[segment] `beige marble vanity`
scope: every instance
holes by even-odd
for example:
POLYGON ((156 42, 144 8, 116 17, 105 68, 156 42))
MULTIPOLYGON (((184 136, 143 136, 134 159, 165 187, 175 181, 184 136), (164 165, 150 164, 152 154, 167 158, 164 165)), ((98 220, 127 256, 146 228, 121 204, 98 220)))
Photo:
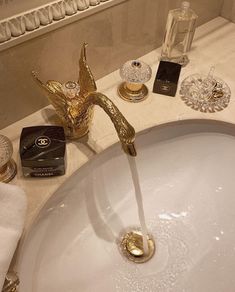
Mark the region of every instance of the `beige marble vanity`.
MULTIPOLYGON (((167 122, 180 120, 193 119, 211 119, 224 121, 235 124, 235 104, 234 100, 235 84, 235 24, 228 21, 223 18, 218 17, 198 28, 195 37, 192 50, 190 53, 190 62, 187 67, 182 69, 179 84, 187 76, 197 72, 206 74, 209 70, 211 66, 215 66, 215 75, 224 80, 229 86, 232 92, 229 106, 221 112, 207 114, 196 111, 185 105, 177 92, 176 97, 170 97, 151 93, 156 72, 160 53, 160 49, 155 50, 145 55, 141 59, 152 67, 153 73, 151 80, 147 83, 150 93, 148 98, 143 102, 134 104, 124 101, 117 96, 117 87, 121 80, 118 70, 97 81, 98 90, 108 96, 117 106, 130 123, 134 126, 136 133, 167 122)), ((96 107, 91 129, 87 140, 70 142, 67 145, 67 170, 64 176, 40 179, 41 178, 24 178, 22 174, 19 155, 18 151, 19 147, 19 136, 23 127, 46 124, 52 124, 55 120, 55 114, 51 106, 49 106, 1 130, 0 132, 10 138, 14 146, 14 157, 17 163, 18 169, 17 175, 11 183, 18 185, 24 189, 28 198, 28 211, 25 226, 25 230, 29 229, 30 224, 44 204, 57 188, 80 167, 95 155, 118 141, 117 135, 112 123, 102 109, 96 107)))

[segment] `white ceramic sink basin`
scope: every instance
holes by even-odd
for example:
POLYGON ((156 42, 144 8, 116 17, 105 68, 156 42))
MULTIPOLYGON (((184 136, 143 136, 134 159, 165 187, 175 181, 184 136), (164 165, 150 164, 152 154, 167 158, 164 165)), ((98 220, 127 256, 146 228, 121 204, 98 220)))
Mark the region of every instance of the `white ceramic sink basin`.
POLYGON ((21 283, 20 292, 123 292, 158 291, 235 292, 235 286, 235 164, 235 127, 229 124, 210 121, 198 121, 194 120, 167 124, 147 131, 137 136, 136 142, 138 155, 136 160, 140 177, 147 225, 156 242, 156 253, 149 262, 142 264, 135 264, 123 258, 119 251, 117 240, 125 228, 139 225, 135 197, 128 162, 118 143, 93 159, 78 171, 55 193, 42 210, 21 247, 18 271, 21 283))

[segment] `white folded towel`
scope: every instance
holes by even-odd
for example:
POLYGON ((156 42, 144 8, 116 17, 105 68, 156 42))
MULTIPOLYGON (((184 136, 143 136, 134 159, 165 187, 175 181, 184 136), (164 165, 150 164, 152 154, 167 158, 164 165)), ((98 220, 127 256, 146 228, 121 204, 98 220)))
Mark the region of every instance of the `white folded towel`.
POLYGON ((23 229, 26 210, 26 196, 23 190, 17 186, 12 185, 3 183, 0 183, 0 290, 1 292, 4 283, 6 274, 13 256, 23 229))

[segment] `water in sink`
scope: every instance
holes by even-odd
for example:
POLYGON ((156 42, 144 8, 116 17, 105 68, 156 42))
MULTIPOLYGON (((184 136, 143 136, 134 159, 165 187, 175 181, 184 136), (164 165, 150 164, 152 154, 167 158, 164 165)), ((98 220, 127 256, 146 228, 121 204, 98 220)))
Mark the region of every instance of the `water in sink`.
POLYGON ((131 226, 139 225, 134 189, 128 164, 119 144, 103 152, 83 167, 62 186, 58 190, 45 205, 21 246, 18 270, 21 282, 20 291, 29 292, 115 292, 169 292, 209 292, 234 292, 235 282, 234 274, 235 264, 235 236, 234 221, 235 199, 234 193, 235 185, 234 175, 235 155, 235 127, 228 124, 209 121, 190 121, 170 124, 158 127, 137 137, 138 156, 137 162, 144 202, 145 217, 148 230, 156 240, 156 253, 150 261, 137 265, 122 257, 117 246, 116 241, 122 231, 131 226))
POLYGON ((144 254, 148 254, 148 242, 147 235, 148 237, 148 232, 146 224, 144 210, 143 201, 143 197, 140 185, 138 172, 137 169, 135 157, 128 156, 129 166, 130 164, 131 173, 135 191, 136 200, 138 209, 138 213, 140 222, 141 230, 143 237, 143 244, 144 254))

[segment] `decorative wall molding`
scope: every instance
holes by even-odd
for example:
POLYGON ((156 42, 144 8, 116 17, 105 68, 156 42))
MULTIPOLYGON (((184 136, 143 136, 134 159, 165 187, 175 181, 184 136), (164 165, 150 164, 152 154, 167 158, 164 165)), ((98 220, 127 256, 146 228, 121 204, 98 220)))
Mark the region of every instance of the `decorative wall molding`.
POLYGON ((128 0, 58 0, 50 3, 11 17, 0 21, 0 51, 2 51, 16 45, 28 40, 46 33, 95 13, 122 2, 126 1, 128 0))

